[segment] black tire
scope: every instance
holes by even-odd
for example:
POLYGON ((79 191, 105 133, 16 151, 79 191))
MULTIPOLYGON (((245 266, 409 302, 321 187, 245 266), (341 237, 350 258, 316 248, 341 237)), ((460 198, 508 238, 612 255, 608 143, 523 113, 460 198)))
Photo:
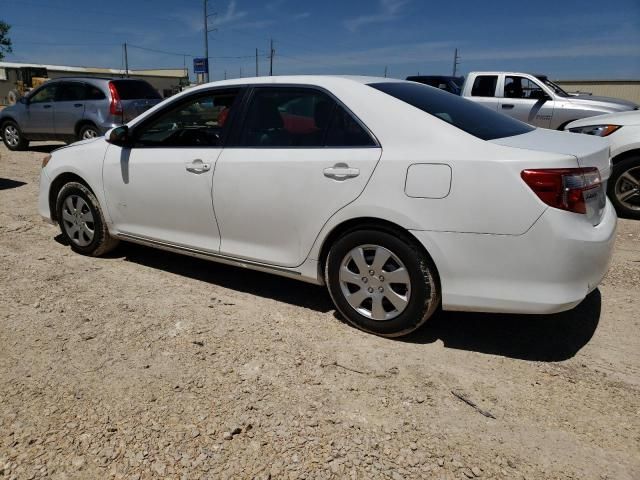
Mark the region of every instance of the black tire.
POLYGON ((85 124, 79 129, 77 139, 78 141, 93 138, 99 137, 101 135, 98 128, 92 124, 85 124))
POLYGON ((631 183, 621 178, 625 173, 636 179, 638 186, 640 183, 640 154, 627 158, 617 163, 613 167, 613 171, 608 183, 608 195, 616 210, 619 216, 632 219, 640 220, 640 187, 637 186, 636 194, 631 201, 626 204, 621 197, 623 193, 633 193, 633 187, 631 183))
MULTIPOLYGON (((56 205, 56 213, 59 225, 63 236, 74 252, 90 256, 101 256, 114 249, 119 243, 118 239, 114 238, 109 234, 100 205, 92 192, 83 184, 76 182, 69 182, 63 186, 58 194, 56 205), (91 213, 92 221, 86 223, 93 232, 91 239, 87 242, 88 237, 79 238, 81 232, 77 231, 77 235, 70 233, 74 226, 65 219, 65 212, 73 214, 68 208, 66 202, 68 201, 79 206, 78 197, 85 203, 79 210, 75 210, 79 216, 84 212, 84 214, 91 213)), ((74 220, 81 221, 80 217, 74 220)))
POLYGON ((22 133, 20 128, 17 123, 12 120, 4 121, 0 129, 0 134, 5 145, 9 150, 18 151, 26 150, 28 148, 29 142, 22 133))
MULTIPOLYGON (((439 277, 433 261, 416 243, 406 235, 376 230, 367 230, 351 231, 339 239, 331 246, 325 265, 325 278, 329 292, 337 309, 350 324, 366 332, 386 337, 398 337, 406 335, 420 328, 434 313, 439 307, 441 298, 439 277), (389 314, 397 316, 384 320, 376 320, 361 313, 349 303, 342 288, 347 288, 348 294, 355 285, 348 285, 340 282, 340 270, 351 253, 360 246, 365 246, 365 259, 370 269, 374 262, 366 257, 366 251, 381 247, 389 252, 403 264, 410 280, 410 292, 404 310, 398 310, 385 298, 380 301, 393 311, 389 314)), ((379 271, 358 272, 358 276, 371 276, 364 282, 371 287, 382 288, 381 293, 386 288, 397 288, 396 284, 380 284, 378 274, 390 274, 394 269, 395 260, 391 258, 391 263, 385 263, 379 271)), ((352 273, 356 267, 354 261, 349 268, 352 273)), ((365 299, 360 305, 364 308, 369 300, 365 299)), ((372 305, 369 314, 374 313, 372 305)))

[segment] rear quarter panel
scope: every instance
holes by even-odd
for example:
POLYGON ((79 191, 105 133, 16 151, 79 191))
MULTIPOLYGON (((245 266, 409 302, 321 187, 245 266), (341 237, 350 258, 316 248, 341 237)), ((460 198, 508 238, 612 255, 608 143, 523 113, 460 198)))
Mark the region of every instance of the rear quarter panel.
MULTIPOLYGON (((322 238, 338 225, 349 219, 372 216, 395 223, 409 230, 427 230, 445 232, 468 232, 493 235, 519 235, 525 233, 547 208, 521 179, 521 171, 528 168, 578 167, 576 158, 570 155, 552 154, 502 146, 478 139, 434 117, 378 91, 372 91, 362 103, 355 95, 344 101, 357 113, 379 139, 384 153, 364 192, 356 200, 336 213, 325 226, 318 238, 322 238), (405 192, 407 170, 412 164, 447 164, 452 170, 450 192, 443 198, 410 198, 405 192)), ((316 244, 310 255, 317 255, 320 247, 316 244)))

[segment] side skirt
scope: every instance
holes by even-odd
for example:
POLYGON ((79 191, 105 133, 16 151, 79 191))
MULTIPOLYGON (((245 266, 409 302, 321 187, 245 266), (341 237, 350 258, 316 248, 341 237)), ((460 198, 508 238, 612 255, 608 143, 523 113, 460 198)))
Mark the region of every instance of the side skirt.
POLYGON ((303 276, 301 272, 286 268, 275 266, 253 261, 232 257, 221 254, 170 243, 136 235, 121 232, 114 236, 123 240, 172 252, 238 267, 269 273, 278 275, 314 284, 319 284, 318 280, 316 279, 303 276))

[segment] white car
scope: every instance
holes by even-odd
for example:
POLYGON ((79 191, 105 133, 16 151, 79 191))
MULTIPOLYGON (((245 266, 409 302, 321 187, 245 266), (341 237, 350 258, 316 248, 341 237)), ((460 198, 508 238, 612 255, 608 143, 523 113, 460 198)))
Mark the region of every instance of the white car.
POLYGON ((97 257, 124 240, 325 285, 340 313, 356 327, 382 336, 400 336, 418 329, 440 306, 445 310, 526 313, 551 313, 571 309, 601 282, 612 254, 617 217, 602 188, 610 173, 609 144, 603 139, 535 128, 438 89, 410 82, 366 77, 294 76, 247 79, 210 83, 172 97, 106 136, 65 147, 44 158, 38 210, 45 219, 59 224, 73 251, 97 257))
POLYGON ((576 133, 583 133, 607 138, 610 142, 613 171, 608 183, 608 194, 620 215, 631 218, 640 219, 640 110, 622 113, 602 115, 575 121, 566 126, 566 130, 576 133))

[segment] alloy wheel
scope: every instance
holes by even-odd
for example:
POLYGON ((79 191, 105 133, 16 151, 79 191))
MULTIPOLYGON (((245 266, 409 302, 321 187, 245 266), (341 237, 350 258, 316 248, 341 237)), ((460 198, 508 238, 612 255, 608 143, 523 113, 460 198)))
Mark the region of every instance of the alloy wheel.
POLYGON ((7 125, 4 130, 4 137, 8 145, 12 147, 17 147, 20 142, 20 135, 18 129, 13 125, 7 125))
POLYGON ((93 240, 95 233, 95 227, 93 214, 86 201, 77 195, 71 195, 63 202, 62 213, 62 218, 65 232, 72 241, 79 246, 84 247, 90 244, 93 240))
POLYGON ((620 175, 617 179, 614 192, 618 201, 627 208, 631 210, 640 211, 640 165, 629 169, 620 175))
POLYGON ((394 319, 404 311, 409 303, 411 292, 411 281, 408 271, 402 261, 391 251, 381 246, 375 245, 362 245, 352 249, 346 254, 341 263, 339 273, 340 288, 349 305, 356 311, 367 318, 378 321, 386 321, 394 319))

